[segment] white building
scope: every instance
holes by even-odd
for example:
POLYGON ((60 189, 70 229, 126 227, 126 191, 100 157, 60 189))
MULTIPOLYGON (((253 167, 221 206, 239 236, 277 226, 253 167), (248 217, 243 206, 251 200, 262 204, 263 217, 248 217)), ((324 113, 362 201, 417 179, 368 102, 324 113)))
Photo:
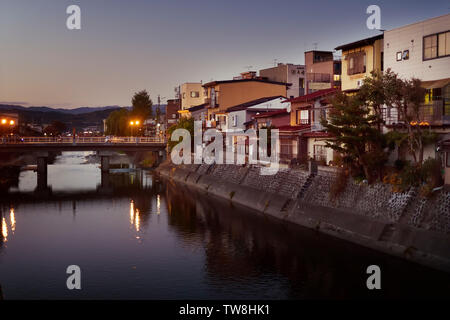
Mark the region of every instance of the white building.
MULTIPOLYGON (((397 28, 384 32, 384 70, 390 69, 404 79, 419 78, 426 91, 425 101, 421 108, 420 115, 422 124, 439 134, 441 140, 448 139, 450 134, 450 14, 441 16, 397 28)), ((395 109, 386 110, 385 118, 387 127, 402 123, 395 109)), ((426 145, 424 158, 436 158, 437 144, 426 145)), ((450 171, 450 166, 445 169, 450 171)))
POLYGON ((246 123, 252 120, 253 116, 260 113, 279 110, 286 109, 290 112, 290 103, 283 103, 283 101, 286 101, 286 98, 281 96, 274 97, 267 97, 258 99, 251 101, 235 106, 231 107, 226 110, 227 116, 226 126, 226 130, 229 132, 245 130, 246 128, 246 123))
POLYGON ((424 81, 431 81, 450 78, 450 14, 411 24, 384 32, 384 70, 390 68, 404 78, 418 78, 424 81))

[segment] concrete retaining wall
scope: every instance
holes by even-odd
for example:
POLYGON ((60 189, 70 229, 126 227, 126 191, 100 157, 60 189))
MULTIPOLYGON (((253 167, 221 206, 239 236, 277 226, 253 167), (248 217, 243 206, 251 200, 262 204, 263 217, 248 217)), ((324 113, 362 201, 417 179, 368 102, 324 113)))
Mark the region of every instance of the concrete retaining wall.
POLYGON ((331 170, 319 170, 317 174, 310 175, 307 171, 287 169, 280 170, 276 175, 261 175, 257 166, 215 165, 176 165, 166 162, 157 169, 161 176, 203 191, 205 194, 227 199, 232 203, 254 209, 266 214, 329 234, 368 247, 443 270, 450 271, 450 193, 445 191, 440 192, 430 199, 421 199, 414 190, 404 193, 393 193, 389 185, 359 185, 349 180, 344 191, 334 198, 330 197, 330 186, 334 183, 335 175, 331 170))

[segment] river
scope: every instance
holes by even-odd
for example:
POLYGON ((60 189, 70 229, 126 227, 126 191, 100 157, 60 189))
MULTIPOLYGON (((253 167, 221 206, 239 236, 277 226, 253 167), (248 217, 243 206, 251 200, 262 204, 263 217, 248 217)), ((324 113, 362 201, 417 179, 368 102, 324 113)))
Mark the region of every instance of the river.
POLYGON ((131 171, 116 169, 102 176, 98 164, 87 163, 86 156, 90 153, 73 153, 67 152, 58 157, 48 168, 48 190, 36 190, 36 173, 31 170, 19 172, 18 182, 0 195, 0 283, 4 299, 315 299, 435 297, 450 298, 450 275, 348 243, 289 223, 285 223, 249 210, 232 206, 229 202, 212 198, 159 179, 150 171, 141 170, 131 171), (382 290, 368 290, 366 269, 370 265, 378 265, 381 269, 382 290), (68 290, 66 286, 67 275, 66 270, 69 265, 78 265, 81 270, 81 290, 68 290))

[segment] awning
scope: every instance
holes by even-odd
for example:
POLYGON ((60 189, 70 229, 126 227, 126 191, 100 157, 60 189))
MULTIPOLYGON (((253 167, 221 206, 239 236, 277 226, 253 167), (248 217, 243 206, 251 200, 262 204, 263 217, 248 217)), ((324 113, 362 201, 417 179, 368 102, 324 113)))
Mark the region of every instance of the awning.
POLYGON ((429 89, 442 88, 450 84, 450 78, 448 78, 444 79, 431 81, 423 81, 422 83, 422 87, 426 89, 429 89))

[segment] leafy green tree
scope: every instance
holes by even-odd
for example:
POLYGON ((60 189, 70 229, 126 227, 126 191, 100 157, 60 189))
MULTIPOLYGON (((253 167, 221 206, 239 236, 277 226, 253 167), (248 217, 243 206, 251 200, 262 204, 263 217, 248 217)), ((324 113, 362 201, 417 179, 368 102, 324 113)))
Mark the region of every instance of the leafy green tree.
POLYGON ((126 108, 122 108, 120 109, 112 112, 107 119, 106 122, 107 129, 106 134, 121 136, 124 136, 129 135, 129 128, 128 130, 130 114, 128 110, 126 108))
POLYGON ((174 125, 169 128, 168 127, 168 132, 169 136, 168 143, 169 150, 172 150, 173 147, 179 143, 179 141, 172 141, 170 138, 173 132, 177 129, 184 129, 188 130, 191 136, 192 141, 192 145, 191 146, 193 151, 194 145, 193 147, 194 137, 194 119, 190 117, 181 117, 176 125, 174 125))
POLYGON ((329 112, 328 119, 323 119, 322 124, 328 132, 334 136, 333 139, 327 140, 326 145, 341 154, 346 167, 349 168, 354 176, 364 176, 370 183, 377 177, 382 178, 382 169, 388 158, 388 153, 384 150, 387 146, 386 140, 379 128, 380 117, 372 111, 358 95, 349 96, 339 92, 332 101, 333 107, 329 112))

